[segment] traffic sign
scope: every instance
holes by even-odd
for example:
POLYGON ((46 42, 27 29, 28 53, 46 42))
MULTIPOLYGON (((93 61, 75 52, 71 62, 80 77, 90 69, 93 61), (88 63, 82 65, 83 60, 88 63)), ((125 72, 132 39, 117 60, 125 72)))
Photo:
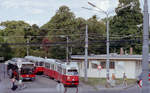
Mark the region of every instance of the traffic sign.
POLYGON ((141 89, 143 82, 142 84, 142 79, 141 81, 140 79, 138 84, 141 89))
POLYGON ((100 66, 99 64, 97 67, 98 70, 101 70, 102 68, 101 64, 100 66))

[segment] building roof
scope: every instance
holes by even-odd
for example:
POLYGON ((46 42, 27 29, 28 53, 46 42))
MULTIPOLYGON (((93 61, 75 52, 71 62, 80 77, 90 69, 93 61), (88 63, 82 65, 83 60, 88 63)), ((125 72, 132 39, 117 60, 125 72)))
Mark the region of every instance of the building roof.
MULTIPOLYGON (((113 53, 114 54, 110 54, 109 59, 112 60, 126 60, 130 61, 134 60, 141 61, 142 59, 142 55, 120 55, 113 53)), ((106 54, 104 55, 92 55, 88 56, 88 59, 91 60, 106 60, 107 59, 107 55, 106 54)), ((73 60, 84 60, 84 55, 72 55, 71 58, 73 60)), ((150 54, 149 56, 149 62, 150 60, 150 54)))

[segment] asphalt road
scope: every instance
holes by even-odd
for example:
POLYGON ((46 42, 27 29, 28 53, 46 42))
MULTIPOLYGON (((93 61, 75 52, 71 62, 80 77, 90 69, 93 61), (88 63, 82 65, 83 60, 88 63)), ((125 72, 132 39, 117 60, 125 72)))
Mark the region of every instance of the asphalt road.
POLYGON ((137 93, 141 93, 141 89, 136 86, 126 89, 107 89, 109 88, 104 89, 98 88, 100 89, 96 89, 90 86, 88 86, 84 84, 81 81, 79 87, 77 88, 65 88, 62 86, 63 85, 56 82, 56 81, 49 78, 43 75, 44 76, 37 76, 35 81, 29 81, 23 82, 25 86, 25 88, 20 90, 17 89, 16 91, 13 91, 9 88, 11 88, 11 80, 9 79, 8 78, 6 74, 6 68, 4 64, 0 64, 0 79, 1 77, 0 86, 0 93, 137 93), (65 91, 66 89, 66 92, 65 91))

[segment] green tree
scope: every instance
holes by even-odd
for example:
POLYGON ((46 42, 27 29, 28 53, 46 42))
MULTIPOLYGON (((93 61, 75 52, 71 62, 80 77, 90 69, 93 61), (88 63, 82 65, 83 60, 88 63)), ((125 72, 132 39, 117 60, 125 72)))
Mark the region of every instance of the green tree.
POLYGON ((105 25, 103 21, 98 21, 97 16, 95 15, 91 18, 87 20, 89 21, 87 21, 89 28, 88 26, 89 40, 89 53, 92 54, 102 54, 106 53, 106 47, 105 49, 106 41, 105 43, 106 37, 105 38, 106 30, 105 25))
POLYGON ((85 30, 86 24, 90 25, 89 26, 89 34, 91 38, 92 39, 88 39, 91 41, 91 45, 89 47, 89 53, 94 54, 104 53, 105 52, 104 48, 105 42, 99 43, 98 42, 104 41, 104 39, 98 36, 103 36, 105 32, 105 25, 103 21, 98 21, 97 17, 95 16, 87 20, 84 19, 80 17, 79 18, 75 18, 75 15, 70 10, 67 6, 61 6, 59 9, 49 22, 42 26, 41 29, 44 29, 43 33, 42 31, 40 32, 45 34, 45 35, 49 36, 49 40, 52 42, 62 42, 63 44, 55 46, 50 46, 49 52, 49 56, 56 58, 65 59, 66 57, 64 53, 66 53, 66 46, 67 46, 66 42, 67 42, 66 38, 68 35, 69 41, 70 42, 72 43, 67 45, 69 45, 69 51, 72 51, 69 53, 75 55, 78 54, 84 54, 85 30), (63 35, 63 37, 59 37, 56 35, 63 35), (96 35, 96 37, 93 36, 96 35), (60 51, 62 52, 57 52, 60 51), (104 49, 101 49, 102 48, 104 49))
MULTIPOLYGON (((5 31, 4 29, 2 35, 4 36, 3 41, 3 43, 14 43, 12 44, 21 43, 26 43, 26 39, 24 39, 25 32, 25 28, 31 26, 23 21, 5 21, 7 22, 3 22, 0 24, 6 27, 5 31)), ((13 55, 10 56, 14 57, 12 56, 17 57, 24 57, 26 54, 26 46, 13 45, 9 46, 11 45, 7 46, 10 47, 12 49, 13 55)), ((8 51, 7 53, 9 53, 8 51)))
POLYGON ((137 25, 139 25, 143 23, 143 19, 141 11, 140 6, 139 0, 119 0, 119 4, 117 8, 116 9, 116 13, 117 15, 113 17, 113 18, 110 23, 110 35, 113 36, 118 36, 121 38, 117 39, 113 37, 112 41, 113 40, 117 40, 119 42, 111 42, 110 46, 111 45, 112 45, 111 50, 115 50, 114 49, 119 51, 119 48, 122 47, 127 50, 129 50, 130 47, 133 47, 135 51, 133 52, 135 53, 139 53, 137 54, 141 53, 141 44, 142 43, 138 44, 140 42, 136 42, 139 41, 141 39, 142 27, 139 28, 137 25), (135 3, 135 6, 130 6, 126 8, 124 8, 118 11, 118 9, 128 4, 130 4, 131 3, 135 3), (140 38, 137 38, 138 37, 140 38))
MULTIPOLYGON (((46 29, 44 30, 45 36, 49 36, 49 40, 55 42, 66 42, 66 37, 55 37, 58 35, 68 35, 72 34, 74 30, 75 18, 74 14, 73 14, 67 6, 61 6, 54 16, 52 17, 50 21, 41 27, 41 29, 46 29)), ((65 57, 64 58, 65 49, 66 45, 65 44, 61 46, 50 47, 50 51, 49 49, 50 53, 48 53, 52 56, 50 57, 64 59, 65 57), (64 51, 63 52, 59 52, 54 50, 64 51)))
POLYGON ((9 45, 5 44, 2 44, 0 48, 0 57, 4 57, 4 60, 8 60, 8 59, 12 58, 13 53, 12 50, 9 45))

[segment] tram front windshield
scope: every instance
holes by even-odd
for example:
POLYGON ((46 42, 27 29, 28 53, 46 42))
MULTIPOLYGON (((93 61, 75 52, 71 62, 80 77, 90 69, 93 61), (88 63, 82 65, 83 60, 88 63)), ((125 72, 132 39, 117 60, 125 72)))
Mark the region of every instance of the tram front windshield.
POLYGON ((78 71, 75 69, 71 69, 67 71, 69 72, 66 74, 71 75, 78 75, 78 71))
POLYGON ((21 74, 33 74, 34 70, 33 68, 22 68, 21 70, 21 74))

